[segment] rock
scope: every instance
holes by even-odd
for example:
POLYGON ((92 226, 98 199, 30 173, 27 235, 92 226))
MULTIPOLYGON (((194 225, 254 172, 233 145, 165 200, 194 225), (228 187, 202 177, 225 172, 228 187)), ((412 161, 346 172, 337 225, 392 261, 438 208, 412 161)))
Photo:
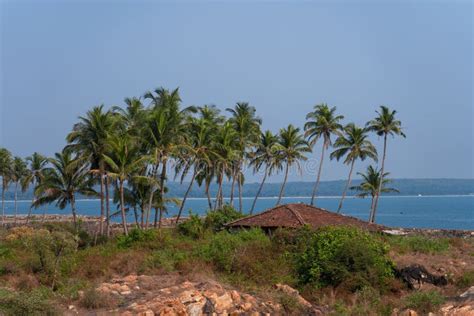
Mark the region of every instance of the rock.
POLYGON ((241 300, 241 296, 240 295, 237 291, 233 290, 230 293, 232 299, 234 303, 239 304, 241 300))
POLYGON ((233 306, 233 302, 231 296, 227 293, 217 297, 212 300, 215 308, 217 313, 222 313, 233 306))
POLYGON ((131 294, 133 293, 129 290, 130 291, 124 291, 120 292, 121 295, 126 296, 131 294))
POLYGON ((203 315, 203 309, 205 305, 206 301, 204 299, 202 302, 198 302, 187 305, 186 308, 187 312, 189 316, 199 316, 203 315))
POLYGON ((241 303, 240 307, 242 310, 247 311, 251 309, 253 307, 251 303, 247 302, 246 302, 242 304, 241 303))
POLYGON ((471 286, 468 290, 461 294, 460 297, 463 300, 474 300, 474 286, 471 286))
POLYGON ((137 275, 129 275, 125 277, 121 280, 124 282, 129 283, 135 283, 137 281, 138 277, 137 275))
POLYGON ((415 311, 410 309, 406 309, 408 310, 405 310, 398 315, 400 316, 418 316, 418 313, 415 311))
POLYGON ((138 313, 137 316, 153 316, 156 314, 151 310, 146 310, 146 311, 138 313))

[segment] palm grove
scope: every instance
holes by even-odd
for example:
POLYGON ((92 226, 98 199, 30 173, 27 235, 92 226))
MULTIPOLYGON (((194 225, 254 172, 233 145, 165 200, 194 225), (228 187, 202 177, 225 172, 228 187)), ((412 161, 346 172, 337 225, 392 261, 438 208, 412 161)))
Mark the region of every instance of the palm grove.
POLYGON ((112 216, 120 216, 124 232, 128 235, 127 212, 133 212, 137 228, 161 227, 163 216, 171 202, 179 206, 177 222, 181 216, 188 196, 194 184, 204 188, 210 210, 224 207, 223 182, 228 181, 231 185, 230 195, 225 199, 229 205, 238 204, 242 213, 242 186, 244 182, 244 167, 248 166, 263 176, 249 213, 254 211, 256 202, 268 177, 281 172, 284 176, 277 203, 281 203, 290 168, 302 169, 301 165, 312 151, 319 156, 319 166, 312 193, 311 204, 315 206, 325 155, 342 162, 348 166, 348 177, 337 211, 341 211, 348 189, 357 190, 359 196, 372 198, 369 220, 374 223, 380 193, 396 190, 386 186, 389 182, 385 168, 388 136, 405 136, 395 111, 381 105, 377 115, 364 126, 357 126, 353 123, 343 125, 343 116, 338 114, 336 108, 323 104, 317 105, 308 113, 303 131, 292 125, 280 129, 278 134, 261 130, 262 119, 256 115, 256 108, 244 102, 236 103, 234 107, 226 109, 228 116, 224 116, 217 107, 211 105, 182 107, 179 89, 171 90, 159 88, 139 98, 125 98, 125 106, 106 109, 102 106, 96 106, 80 117, 66 138, 68 143, 64 149, 49 159, 36 152, 25 159, 13 157, 7 149, 0 147, 0 175, 2 179, 2 222, 5 222, 5 191, 11 184, 15 189, 15 221, 17 213, 17 192, 32 186, 35 190, 28 217, 33 209, 45 204, 56 203, 61 210, 70 205, 74 222, 77 225, 76 198, 77 194, 100 197, 100 234, 110 234, 110 220, 112 216), (370 165, 365 173, 359 173, 363 180, 358 186, 351 187, 351 181, 356 163, 368 159, 378 162, 377 150, 369 139, 370 133, 383 137, 383 153, 379 168, 370 165), (190 179, 185 195, 179 200, 167 196, 167 184, 170 169, 174 178, 182 181, 190 179), (211 196, 209 188, 212 183, 217 183, 217 196, 211 196), (111 204, 117 205, 117 211, 113 211, 111 204))

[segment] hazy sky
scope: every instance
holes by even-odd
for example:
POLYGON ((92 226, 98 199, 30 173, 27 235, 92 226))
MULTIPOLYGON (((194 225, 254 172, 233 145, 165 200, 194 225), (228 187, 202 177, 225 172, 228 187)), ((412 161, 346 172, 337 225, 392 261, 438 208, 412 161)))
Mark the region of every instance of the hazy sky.
MULTIPOLYGON (((362 124, 373 117, 378 106, 384 104, 397 109, 408 138, 389 140, 387 168, 395 178, 451 177, 473 178, 474 135, 473 130, 473 6, 471 1, 393 1, 380 3, 375 1, 275 2, 225 2, 65 1, 1 1, 1 56, 0 145, 23 157, 35 151, 50 155, 63 147, 65 136, 78 116, 91 107, 103 103, 107 106, 121 104, 124 97, 141 95, 147 90, 161 86, 172 88, 179 86, 185 105, 215 104, 224 109, 239 101, 247 101, 256 106, 265 128, 275 131, 289 123, 302 126, 306 114, 314 104, 325 102, 336 106, 347 120, 362 124)), ((345 178, 349 168, 339 163, 327 163, 322 178, 327 180, 345 178)), ((314 178, 316 161, 311 160, 303 177, 292 174, 291 180, 314 178)), ((367 164, 361 163, 355 166, 359 172, 367 164)), ((381 152, 381 141, 373 138, 381 152)), ((321 152, 318 143, 316 157, 321 152)))

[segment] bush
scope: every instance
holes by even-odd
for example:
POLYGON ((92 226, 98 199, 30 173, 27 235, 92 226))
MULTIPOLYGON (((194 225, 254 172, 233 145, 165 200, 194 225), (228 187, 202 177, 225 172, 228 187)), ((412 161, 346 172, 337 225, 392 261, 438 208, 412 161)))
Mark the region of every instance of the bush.
POLYGON ((456 285, 460 288, 466 288, 472 286, 474 283, 474 270, 470 270, 465 272, 464 272, 462 276, 459 277, 456 281, 456 285))
POLYGON ((200 255, 206 260, 213 263, 219 270, 226 272, 230 272, 233 270, 236 259, 238 253, 244 245, 248 245, 253 243, 258 244, 263 244, 266 246, 270 247, 270 239, 259 229, 252 229, 250 230, 244 230, 237 233, 231 233, 224 231, 218 233, 212 236, 210 242, 202 247, 200 255))
POLYGON ((83 297, 79 300, 80 306, 81 306, 87 309, 92 309, 107 308, 111 307, 115 304, 114 303, 111 297, 95 290, 94 288, 88 288, 84 293, 83 297))
POLYGON ((386 240, 400 253, 414 252, 430 254, 443 252, 448 250, 450 246, 450 242, 449 239, 443 238, 431 238, 423 236, 391 236, 386 240))
POLYGON ((404 303, 405 308, 413 309, 423 314, 427 314, 430 312, 436 311, 444 302, 444 298, 439 292, 435 291, 430 291, 426 292, 416 292, 409 295, 405 299, 405 305, 404 303))
POLYGON ((155 237, 155 231, 153 230, 144 230, 136 228, 133 228, 129 233, 128 235, 121 235, 117 237, 117 247, 122 248, 130 248, 133 244, 141 242, 152 241, 155 237))
POLYGON ((295 260, 298 277, 301 284, 310 284, 316 287, 337 286, 344 284, 349 290, 354 291, 363 288, 364 286, 385 287, 392 278, 394 265, 387 255, 388 249, 379 238, 367 232, 353 228, 339 227, 327 227, 314 232, 310 236, 304 235, 306 247, 301 251, 296 253, 295 260))
POLYGON ((243 214, 234 209, 232 206, 226 204, 221 209, 208 211, 205 219, 204 224, 205 228, 210 229, 214 231, 218 231, 222 230, 225 224, 243 217, 243 214))
POLYGON ((190 214, 189 219, 181 223, 177 226, 178 230, 182 235, 190 237, 196 239, 202 238, 204 236, 205 230, 203 220, 197 215, 193 215, 190 211, 190 214))
POLYGON ((51 294, 49 290, 45 288, 39 288, 29 292, 11 292, 0 288, 0 314, 16 316, 21 315, 55 315, 56 311, 50 303, 49 298, 51 294))

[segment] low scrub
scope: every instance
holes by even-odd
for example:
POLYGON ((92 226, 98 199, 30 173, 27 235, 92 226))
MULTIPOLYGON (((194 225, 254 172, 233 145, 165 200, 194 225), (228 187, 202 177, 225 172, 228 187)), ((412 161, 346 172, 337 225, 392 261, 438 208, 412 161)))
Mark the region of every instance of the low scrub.
POLYGON ((367 286, 372 286, 380 288, 384 288, 393 277, 393 262, 387 257, 388 249, 380 238, 367 232, 353 228, 337 227, 327 227, 304 236, 302 250, 295 255, 296 270, 301 284, 310 284, 318 288, 328 286, 338 286, 343 285, 352 292, 367 286))
POLYGON ((420 313, 424 314, 428 314, 429 312, 433 312, 439 309, 439 307, 443 304, 445 300, 443 296, 439 292, 435 291, 429 291, 427 292, 415 292, 407 296, 404 300, 404 304, 405 308, 413 309, 420 313))
POLYGON ((445 238, 439 238, 420 236, 390 236, 387 240, 390 245, 400 253, 407 253, 411 252, 431 254, 440 253, 447 251, 450 247, 450 243, 449 239, 445 238))
POLYGON ((50 301, 51 292, 46 288, 40 288, 27 292, 18 291, 20 292, 13 292, 2 289, 0 289, 0 315, 10 315, 14 316, 21 315, 55 315, 56 311, 50 301))

